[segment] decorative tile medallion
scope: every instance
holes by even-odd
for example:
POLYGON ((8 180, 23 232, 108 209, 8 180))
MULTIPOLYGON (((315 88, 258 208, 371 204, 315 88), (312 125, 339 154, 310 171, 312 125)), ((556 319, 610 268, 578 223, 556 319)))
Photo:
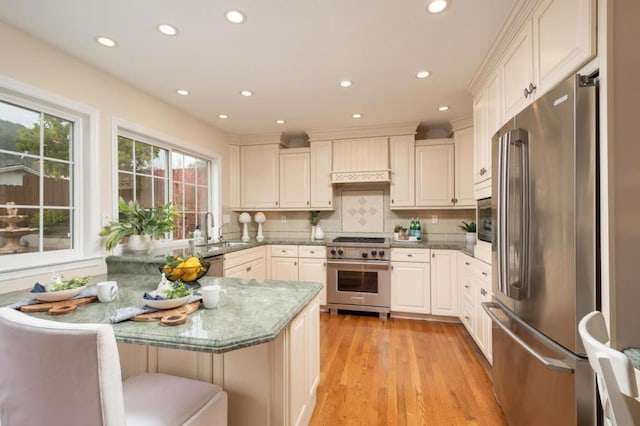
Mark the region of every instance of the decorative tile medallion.
POLYGON ((344 190, 342 193, 342 232, 366 233, 367 232, 384 232, 383 200, 383 191, 379 190, 362 190, 358 191, 352 190, 344 190))

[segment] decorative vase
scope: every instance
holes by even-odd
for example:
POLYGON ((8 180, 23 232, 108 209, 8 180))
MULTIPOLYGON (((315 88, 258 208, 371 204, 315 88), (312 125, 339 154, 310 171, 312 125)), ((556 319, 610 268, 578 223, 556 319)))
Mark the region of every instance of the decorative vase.
POLYGON ((254 216, 254 221, 259 224, 258 225, 258 229, 256 239, 258 242, 262 242, 264 239, 262 224, 266 221, 266 216, 261 212, 257 212, 254 216))
POLYGON ((476 234, 472 232, 467 232, 465 237, 467 245, 473 246, 476 242, 476 234))
POLYGON ((145 254, 151 249, 152 243, 151 237, 148 235, 130 235, 128 241, 127 246, 128 250, 136 254, 145 254))
POLYGON ((313 241, 315 240, 316 228, 317 227, 312 225, 311 228, 310 240, 313 241))
POLYGON ((243 231, 241 239, 242 242, 247 242, 251 239, 250 238, 248 234, 248 225, 251 221, 251 217, 248 213, 244 212, 239 215, 239 220, 243 225, 243 231))
POLYGON ((398 232, 394 232, 393 235, 393 239, 394 241, 398 241, 400 238, 400 233, 398 232))
POLYGON ((315 240, 323 240, 324 238, 324 233, 320 225, 317 225, 315 228, 315 234, 314 236, 315 240))

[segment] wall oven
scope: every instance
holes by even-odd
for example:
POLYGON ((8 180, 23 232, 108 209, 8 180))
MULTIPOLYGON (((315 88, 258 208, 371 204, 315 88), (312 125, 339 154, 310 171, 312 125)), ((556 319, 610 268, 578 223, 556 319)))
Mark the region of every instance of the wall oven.
POLYGON ((381 242, 365 242, 355 243, 342 240, 348 237, 342 237, 327 245, 327 306, 331 313, 336 313, 339 309, 346 310, 376 312, 385 319, 390 311, 390 278, 389 245, 384 238, 374 239, 381 242))

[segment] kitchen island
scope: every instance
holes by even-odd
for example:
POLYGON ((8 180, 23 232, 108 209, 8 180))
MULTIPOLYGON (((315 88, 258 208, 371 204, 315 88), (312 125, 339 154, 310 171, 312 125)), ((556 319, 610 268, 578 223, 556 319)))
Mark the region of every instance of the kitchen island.
MULTIPOLYGON (((319 283, 288 281, 263 281, 228 278, 206 277, 200 280, 202 285, 218 284, 228 291, 220 307, 212 310, 201 309, 189 315, 186 324, 166 328, 157 322, 124 321, 113 325, 120 352, 123 378, 144 372, 161 372, 214 383, 223 387, 229 394, 229 425, 273 424, 306 424, 311 416, 315 403, 315 393, 319 378, 319 308, 317 295, 321 288, 319 283)), ((109 274, 109 279, 118 281, 120 291, 112 303, 97 303, 81 306, 74 312, 57 316, 40 313, 32 315, 56 321, 83 323, 107 323, 118 308, 142 304, 142 293, 155 289, 159 275, 133 274, 109 274)), ((0 305, 6 306, 24 298, 29 294, 25 291, 0 294, 0 305)), ((91 281, 98 282, 106 277, 94 277, 91 281)))

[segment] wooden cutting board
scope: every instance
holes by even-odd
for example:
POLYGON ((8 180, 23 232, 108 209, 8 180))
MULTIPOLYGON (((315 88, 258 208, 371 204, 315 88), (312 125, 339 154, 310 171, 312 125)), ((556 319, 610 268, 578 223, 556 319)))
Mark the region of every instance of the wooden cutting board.
POLYGON ((20 311, 27 313, 40 312, 47 312, 52 315, 60 315, 75 311, 77 307, 83 305, 95 302, 99 299, 95 296, 64 300, 55 302, 50 302, 27 305, 20 307, 20 311))
POLYGON ((187 319, 187 315, 198 310, 200 306, 200 301, 196 301, 173 309, 162 310, 138 315, 132 318, 135 321, 145 322, 160 321, 162 325, 177 325, 185 323, 187 319))

